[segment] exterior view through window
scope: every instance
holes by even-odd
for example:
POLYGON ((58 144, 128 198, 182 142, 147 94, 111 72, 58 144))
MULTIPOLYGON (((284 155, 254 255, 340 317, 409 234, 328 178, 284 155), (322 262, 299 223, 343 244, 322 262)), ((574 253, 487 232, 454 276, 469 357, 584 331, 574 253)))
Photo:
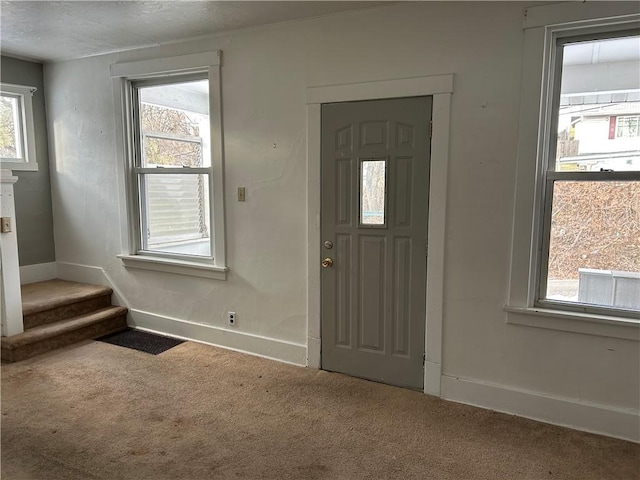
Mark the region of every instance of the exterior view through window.
POLYGON ((0 83, 0 161, 5 169, 23 171, 38 171, 35 147, 33 113, 33 103, 32 96, 38 89, 29 86, 0 83))
POLYGON ((21 100, 19 96, 3 93, 0 96, 0 157, 8 159, 19 159, 22 157, 21 112, 21 100))
POLYGON ((141 246, 143 251, 182 255, 211 257, 211 221, 210 202, 211 160, 208 79, 159 84, 142 81, 133 84, 135 102, 134 113, 136 126, 139 132, 136 164, 140 209, 141 246))
POLYGON ((542 264, 540 298, 544 301, 582 304, 625 310, 640 310, 640 37, 634 31, 631 35, 576 41, 561 38, 555 53, 562 58, 556 62, 556 88, 552 128, 557 127, 557 142, 553 142, 546 179, 544 252, 548 253, 548 260, 542 264))
POLYGON ((360 165, 360 225, 385 226, 386 180, 386 160, 361 160, 360 165))

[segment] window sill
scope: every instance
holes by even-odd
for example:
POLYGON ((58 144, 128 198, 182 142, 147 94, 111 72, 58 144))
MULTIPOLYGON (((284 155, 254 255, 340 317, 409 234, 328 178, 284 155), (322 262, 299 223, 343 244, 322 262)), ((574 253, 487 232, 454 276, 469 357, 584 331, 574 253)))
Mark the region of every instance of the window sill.
POLYGON ((116 256, 122 260, 125 268, 133 268, 183 275, 192 276, 217 280, 226 280, 228 267, 223 267, 182 260, 154 257, 150 256, 121 254, 116 256))
POLYGON ((38 171, 38 164, 35 162, 26 162, 16 161, 2 160, 0 163, 0 168, 13 171, 31 171, 35 172, 38 171))
POLYGON ((557 330, 592 335, 640 341, 640 320, 630 319, 612 316, 591 314, 533 307, 522 307, 506 305, 503 310, 507 313, 506 323, 546 329, 557 330))

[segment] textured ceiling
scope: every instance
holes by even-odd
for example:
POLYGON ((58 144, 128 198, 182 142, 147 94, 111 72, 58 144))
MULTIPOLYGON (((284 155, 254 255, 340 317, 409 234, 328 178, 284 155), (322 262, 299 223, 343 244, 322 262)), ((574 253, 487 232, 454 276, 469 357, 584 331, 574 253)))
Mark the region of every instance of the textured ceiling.
POLYGON ((387 2, 361 1, 336 2, 332 1, 86 1, 15 1, 1 0, 0 5, 0 47, 2 53, 44 61, 58 61, 141 47, 157 45, 236 29, 330 14, 349 10, 372 7, 387 2))

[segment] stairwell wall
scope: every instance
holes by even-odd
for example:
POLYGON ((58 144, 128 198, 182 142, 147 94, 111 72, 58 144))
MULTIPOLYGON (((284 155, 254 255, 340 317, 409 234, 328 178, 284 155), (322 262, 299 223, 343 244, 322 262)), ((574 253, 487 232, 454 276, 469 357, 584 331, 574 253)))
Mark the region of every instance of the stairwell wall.
POLYGON ((19 179, 14 186, 19 265, 27 266, 55 263, 55 251, 48 148, 48 138, 45 105, 45 93, 42 64, 1 55, 0 62, 0 80, 4 83, 32 86, 38 88, 33 97, 33 109, 38 171, 12 171, 19 179))

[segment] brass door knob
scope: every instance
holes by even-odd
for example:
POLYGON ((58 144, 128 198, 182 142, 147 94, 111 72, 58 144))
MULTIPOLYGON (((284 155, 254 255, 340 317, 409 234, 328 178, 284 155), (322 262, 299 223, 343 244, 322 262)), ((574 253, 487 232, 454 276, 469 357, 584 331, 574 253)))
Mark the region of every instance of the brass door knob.
POLYGON ((323 268, 332 267, 333 265, 333 261, 331 258, 327 257, 322 262, 322 266, 323 268))

